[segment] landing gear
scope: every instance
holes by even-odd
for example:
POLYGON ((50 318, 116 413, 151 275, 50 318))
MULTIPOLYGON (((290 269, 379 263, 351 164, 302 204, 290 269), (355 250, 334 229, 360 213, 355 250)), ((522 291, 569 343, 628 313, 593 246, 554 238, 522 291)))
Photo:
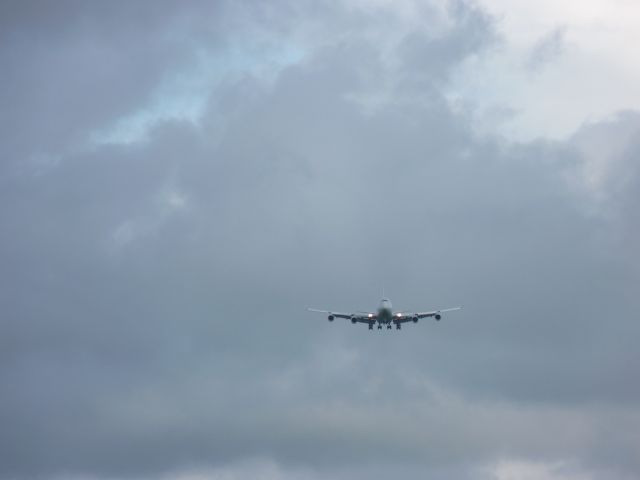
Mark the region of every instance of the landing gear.
POLYGON ((380 324, 379 323, 377 328, 379 329, 382 329, 382 325, 380 324))
POLYGON ((397 325, 396 323, 396 328, 397 330, 401 330, 401 325, 399 322, 397 325))
POLYGON ((373 330, 373 324, 371 323, 369 323, 368 328, 369 330, 373 330))
POLYGON ((387 324, 387 329, 391 329, 392 327, 392 325, 391 324, 387 324))

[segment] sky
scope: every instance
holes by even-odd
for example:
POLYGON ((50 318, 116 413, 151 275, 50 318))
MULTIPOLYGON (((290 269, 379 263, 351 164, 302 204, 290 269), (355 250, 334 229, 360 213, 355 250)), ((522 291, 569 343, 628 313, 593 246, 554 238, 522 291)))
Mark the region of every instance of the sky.
POLYGON ((634 47, 639 39, 640 6, 633 0, 567 2, 498 0, 168 1, 110 2, 67 0, 56 2, 6 0, 0 8, 0 479, 176 480, 469 479, 492 480, 628 480, 640 477, 640 322, 640 221, 640 67, 634 47), (307 312, 307 307, 352 311, 375 310, 384 289, 398 310, 419 311, 463 305, 462 311, 381 332, 307 312))

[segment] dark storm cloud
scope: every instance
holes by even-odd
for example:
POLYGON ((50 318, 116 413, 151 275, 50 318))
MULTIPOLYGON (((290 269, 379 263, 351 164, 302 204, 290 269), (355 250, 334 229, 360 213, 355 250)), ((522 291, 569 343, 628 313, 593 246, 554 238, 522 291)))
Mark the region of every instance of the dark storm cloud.
MULTIPOLYGON (((15 39, 2 53, 19 67, 12 88, 28 100, 38 89, 49 105, 3 99, 23 116, 13 130, 4 130, 3 144, 21 159, 15 138, 29 138, 39 153, 65 154, 56 166, 34 175, 28 169, 4 179, 0 193, 2 289, 0 474, 6 478, 52 477, 67 474, 140 478, 202 466, 215 468, 262 456, 294 469, 302 466, 320 477, 353 468, 365 478, 372 463, 385 472, 399 464, 412 477, 458 478, 503 455, 549 461, 573 459, 608 478, 615 466, 628 473, 639 469, 634 433, 618 436, 613 450, 608 439, 622 422, 637 433, 639 389, 633 379, 640 360, 636 352, 638 264, 633 262, 638 228, 637 114, 627 113, 609 122, 587 126, 567 142, 540 142, 515 145, 473 135, 467 118, 451 111, 438 87, 461 60, 495 41, 491 19, 463 2, 448 10, 453 26, 430 41, 428 32, 412 30, 392 47, 400 62, 391 74, 379 47, 359 34, 389 12, 315 7, 313 20, 286 3, 264 10, 225 8, 227 18, 251 17, 258 30, 279 11, 309 22, 310 30, 325 28, 329 38, 303 38, 310 51, 304 61, 283 70, 272 85, 250 73, 218 84, 199 124, 166 120, 151 130, 147 142, 79 148, 69 130, 83 136, 146 104, 143 93, 161 81, 163 72, 180 67, 185 48, 180 39, 157 44, 175 19, 199 17, 195 7, 185 13, 170 4, 142 17, 157 26, 144 36, 133 31, 142 18, 84 2, 70 5, 94 21, 86 30, 65 17, 13 10, 12 36, 33 30, 49 40, 67 62, 77 58, 79 68, 52 69, 55 91, 37 76, 42 63, 17 55, 36 51, 15 39), (397 308, 420 309, 463 303, 466 309, 435 325, 428 322, 387 334, 325 321, 304 312, 305 305, 351 310, 372 308, 384 283, 397 308), (617 144, 619 130, 632 132, 601 185, 609 195, 602 199, 589 190, 577 190, 588 162, 583 147, 585 136, 617 144), (100 42, 126 74, 123 85, 99 74, 105 55, 74 57, 77 46, 95 35, 97 25, 118 25, 122 17, 124 36, 145 41, 134 49, 108 26, 100 42), (363 91, 390 98, 369 111, 353 98, 363 91), (101 84, 100 106, 85 103, 91 91, 77 85, 101 84), (77 100, 79 107, 65 110, 61 98, 77 100)), ((275 27, 279 33, 293 31, 281 18, 275 27)), ((296 32, 282 42, 304 41, 296 32)))
POLYGON ((117 118, 143 107, 151 101, 154 90, 162 80, 177 74, 195 62, 199 53, 222 51, 238 42, 250 25, 259 25, 252 19, 253 15, 277 27, 278 21, 266 6, 253 9, 225 6, 225 2, 196 2, 187 10, 172 2, 138 2, 134 4, 106 5, 100 2, 70 0, 55 3, 35 1, 17 2, 3 2, 0 13, 0 61, 3 71, 0 98, 3 114, 0 119, 2 131, 6 132, 1 150, 5 171, 11 173, 27 160, 54 162, 62 155, 72 153, 87 140, 90 133, 117 118))
POLYGON ((55 5, 43 2, 4 2, 3 7, 3 44, 0 53, 3 65, 2 116, 3 131, 8 133, 3 144, 3 157, 15 164, 25 156, 40 153, 63 153, 71 141, 77 141, 91 128, 113 116, 122 114, 146 96, 163 69, 176 61, 169 50, 170 43, 163 49, 156 49, 157 43, 162 41, 152 24, 145 24, 150 36, 139 34, 140 25, 127 24, 129 12, 125 9, 93 8, 89 2, 69 2, 55 5))

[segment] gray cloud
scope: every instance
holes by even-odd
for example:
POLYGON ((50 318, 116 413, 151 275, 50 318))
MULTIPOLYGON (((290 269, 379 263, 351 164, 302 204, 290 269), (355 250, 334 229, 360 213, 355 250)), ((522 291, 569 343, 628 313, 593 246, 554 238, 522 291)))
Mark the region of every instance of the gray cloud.
MULTIPOLYGON (((152 31, 134 31, 147 18, 112 10, 103 14, 90 4, 81 8, 89 23, 13 10, 13 32, 38 32, 43 38, 38 49, 13 40, 1 57, 17 66, 13 87, 26 102, 4 93, 18 120, 2 137, 11 169, 0 188, 1 333, 0 475, 4 478, 46 478, 74 474, 111 478, 144 478, 201 468, 219 473, 240 464, 238 476, 252 476, 243 463, 263 457, 275 479, 297 471, 314 478, 406 471, 406 478, 476 478, 478 469, 507 457, 550 462, 570 460, 597 478, 625 477, 637 472, 638 388, 634 380, 637 369, 637 241, 637 143, 631 134, 603 185, 612 194, 603 200, 590 189, 579 190, 588 160, 582 139, 598 137, 605 150, 638 125, 636 112, 586 126, 568 141, 518 144, 474 136, 468 117, 451 111, 440 89, 459 61, 496 41, 490 17, 462 2, 450 10, 452 26, 432 40, 423 30, 408 30, 400 41, 369 42, 390 11, 275 5, 268 9, 247 3, 238 8, 223 6, 220 15, 242 24, 247 34, 268 31, 282 42, 304 45, 305 58, 281 70, 273 82, 249 71, 217 82, 199 122, 163 120, 151 127, 147 141, 85 146, 91 132, 147 105, 145 97, 169 72, 189 67, 194 48, 232 33, 218 25, 200 37, 165 39, 177 21, 174 6, 161 6, 150 16, 152 31), (326 322, 303 311, 307 304, 348 310, 372 308, 383 284, 398 308, 415 309, 463 303, 466 309, 436 325, 428 322, 388 334, 326 322), (126 76, 115 81, 100 74, 105 55, 75 54, 95 37, 126 76), (43 64, 32 56, 48 43, 64 61, 50 82, 42 82, 43 64), (22 168, 28 150, 62 157, 45 171, 22 168), (279 11, 309 27, 292 27, 282 18, 269 30, 279 11), (363 108, 359 93, 378 98, 374 109, 363 108), (86 104, 97 81, 101 94, 86 104), (388 64, 389 52, 397 53, 398 63, 388 64), (115 19, 127 17, 121 32, 115 19), (47 106, 33 98, 38 89, 47 106)), ((179 18, 200 18, 194 6, 179 18)))
POLYGON ((565 48, 567 30, 567 26, 560 26, 550 31, 540 38, 532 48, 526 61, 527 68, 532 72, 537 71, 554 60, 562 54, 565 48))

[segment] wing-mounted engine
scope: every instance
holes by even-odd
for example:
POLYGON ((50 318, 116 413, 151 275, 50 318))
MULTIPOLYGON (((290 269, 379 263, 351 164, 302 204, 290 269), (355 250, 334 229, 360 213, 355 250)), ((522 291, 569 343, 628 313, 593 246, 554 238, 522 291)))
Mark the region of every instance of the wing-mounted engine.
POLYGON ((356 324, 357 322, 357 316, 353 315, 350 319, 352 324, 356 324))
POLYGON ((330 322, 334 321, 335 317, 333 314, 329 314, 328 317, 327 317, 330 322))
POLYGON ((417 323, 419 319, 419 317, 420 316, 417 315, 413 316, 412 321, 415 323, 417 323))
POLYGON ((437 322, 438 321, 441 319, 441 313, 439 312, 437 312, 434 316, 437 322))

